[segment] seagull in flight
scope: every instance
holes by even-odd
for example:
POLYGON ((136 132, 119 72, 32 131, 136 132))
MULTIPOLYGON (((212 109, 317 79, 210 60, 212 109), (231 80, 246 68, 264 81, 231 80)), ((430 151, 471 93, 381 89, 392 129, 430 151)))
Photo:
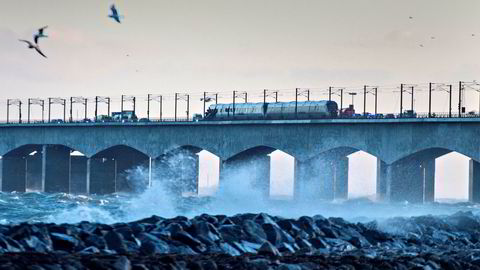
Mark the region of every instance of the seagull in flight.
POLYGON ((120 15, 119 15, 117 10, 114 4, 112 4, 110 8, 111 12, 112 13, 107 16, 109 17, 116 21, 116 22, 121 23, 121 20, 120 19, 124 17, 120 15))
POLYGON ((423 44, 419 44, 419 46, 423 48, 425 46, 423 44))
POLYGON ((37 45, 38 43, 39 38, 44 38, 49 37, 43 33, 46 28, 48 28, 48 26, 45 26, 43 27, 37 30, 39 31, 34 35, 34 41, 37 45))
POLYGON ((36 42, 35 44, 27 40, 19 39, 19 41, 24 42, 28 44, 28 48, 30 49, 34 49, 41 55, 46 58, 48 57, 40 50, 40 49, 38 44, 36 42))

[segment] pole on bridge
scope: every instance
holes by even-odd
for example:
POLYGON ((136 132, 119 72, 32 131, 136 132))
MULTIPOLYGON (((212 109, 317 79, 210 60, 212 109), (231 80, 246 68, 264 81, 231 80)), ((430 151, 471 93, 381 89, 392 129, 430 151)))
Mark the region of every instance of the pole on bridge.
POLYGON ((48 106, 48 123, 52 122, 51 121, 51 98, 48 98, 49 105, 48 106))
POLYGON ((462 83, 462 81, 459 81, 459 102, 458 107, 459 117, 461 117, 462 111, 462 86, 463 88, 462 83))
POLYGON ((73 97, 70 97, 70 114, 69 121, 72 122, 73 120, 73 97))
POLYGON ((111 112, 110 108, 111 104, 110 106, 111 102, 111 98, 109 97, 107 97, 107 103, 108 101, 107 106, 107 112, 109 117, 111 112))
POLYGON ((413 114, 414 106, 414 86, 411 86, 411 108, 413 114))
POLYGON ((235 115, 235 102, 236 92, 234 89, 233 94, 233 107, 232 116, 234 119, 235 115))
POLYGON ((150 120, 150 104, 151 96, 149 93, 147 96, 147 119, 150 120))
POLYGON ((22 109, 22 104, 24 104, 20 101, 18 101, 18 106, 19 110, 18 114, 19 112, 19 117, 18 122, 21 123, 22 123, 22 111, 21 107, 22 109))
POLYGON ((7 99, 7 125, 9 122, 9 113, 10 99, 7 99))
POLYGON ((175 103, 174 110, 175 108, 174 118, 175 123, 177 120, 177 101, 178 93, 175 93, 175 103))
POLYGON ((121 121, 123 121, 123 117, 124 105, 124 95, 121 95, 121 121))
POLYGON ((205 119, 206 107, 206 92, 204 92, 203 95, 203 116, 205 119))
POLYGON ((431 109, 432 93, 432 83, 429 83, 429 107, 428 116, 430 119, 431 115, 431 109))
POLYGON ((378 87, 376 87, 374 88, 375 98, 375 117, 377 114, 377 93, 378 87))
POLYGON ((402 113, 403 109, 403 88, 404 84, 402 83, 400 87, 400 118, 402 117, 403 111, 402 113))
POLYGON ((135 95, 132 99, 133 103, 133 114, 136 115, 136 99, 135 95))
POLYGON ((265 106, 266 100, 266 91, 268 90, 264 89, 263 94, 263 102, 265 106))
POLYGON ((340 112, 342 110, 343 104, 343 88, 341 88, 340 91, 340 112))
POLYGON ((44 115, 45 105, 45 101, 43 100, 41 100, 42 114, 42 123, 44 123, 44 115))
POLYGON ((329 101, 331 101, 332 89, 331 85, 328 90, 329 92, 329 101))
POLYGON ((307 89, 307 101, 310 101, 310 89, 307 89))
POLYGON ((63 108, 64 113, 63 116, 64 114, 63 121, 66 122, 66 102, 67 104, 66 99, 63 99, 63 106, 65 108, 63 108))
POLYGON ((187 114, 187 122, 189 119, 189 96, 187 93, 186 97, 187 107, 187 112, 186 110, 187 114))
POLYGON ((452 115, 452 86, 450 83, 449 88, 449 116, 451 119, 452 115))
POLYGON ((363 114, 365 118, 366 116, 366 101, 367 91, 367 87, 368 86, 364 85, 364 110, 363 114))
POLYGON ((248 103, 247 99, 248 97, 248 93, 247 92, 243 93, 245 94, 245 102, 243 103, 248 103))
POLYGON ((298 119, 298 92, 299 88, 296 88, 295 91, 295 118, 298 119))
POLYGON ((27 110, 27 123, 30 123, 30 112, 31 100, 29 97, 28 101, 27 110))
POLYGON ((159 106, 160 114, 159 117, 160 115, 160 121, 162 121, 162 109, 163 97, 161 94, 159 98, 159 104, 160 102, 159 106))
POLYGON ((278 103, 278 91, 279 90, 275 91, 275 103, 278 103))
POLYGON ((98 119, 98 96, 95 96, 95 119, 94 117, 95 121, 96 123, 98 119))
POLYGON ((216 93, 215 96, 215 103, 217 106, 218 102, 218 93, 216 93))
POLYGON ((86 97, 84 100, 84 110, 85 108, 84 116, 84 120, 88 119, 87 118, 88 112, 88 100, 86 97))

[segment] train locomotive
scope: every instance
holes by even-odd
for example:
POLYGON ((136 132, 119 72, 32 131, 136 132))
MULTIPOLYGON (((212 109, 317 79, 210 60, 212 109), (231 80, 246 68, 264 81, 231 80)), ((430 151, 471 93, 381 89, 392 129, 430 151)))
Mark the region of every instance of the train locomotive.
POLYGON ((271 120, 294 119, 311 119, 334 118, 338 116, 338 107, 336 102, 325 100, 320 101, 285 102, 265 103, 261 102, 257 103, 214 104, 210 105, 205 115, 204 120, 271 120))

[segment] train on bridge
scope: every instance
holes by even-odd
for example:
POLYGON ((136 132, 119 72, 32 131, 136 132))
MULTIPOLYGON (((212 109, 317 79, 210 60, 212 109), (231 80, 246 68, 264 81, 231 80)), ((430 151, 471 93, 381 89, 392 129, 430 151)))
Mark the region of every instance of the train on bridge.
POLYGON ((282 102, 268 103, 258 102, 260 103, 216 104, 210 105, 203 120, 228 120, 232 119, 241 120, 259 120, 263 119, 267 120, 290 119, 308 119, 331 118, 337 117, 339 113, 338 104, 334 101, 323 100, 323 101, 282 102))

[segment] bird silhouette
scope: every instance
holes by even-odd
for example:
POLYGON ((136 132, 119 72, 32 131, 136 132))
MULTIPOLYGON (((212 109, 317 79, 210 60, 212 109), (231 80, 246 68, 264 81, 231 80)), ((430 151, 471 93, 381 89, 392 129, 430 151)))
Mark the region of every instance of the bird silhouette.
POLYGON ((44 30, 49 27, 47 26, 45 26, 43 27, 37 30, 39 31, 34 35, 34 42, 37 43, 38 43, 39 38, 44 38, 48 37, 48 36, 44 34, 44 30))
POLYGON ((40 49, 38 45, 39 44, 33 43, 27 40, 19 39, 19 41, 24 42, 28 44, 28 48, 30 49, 34 49, 41 55, 46 58, 48 57, 40 50, 40 49))
POLYGON ((423 48, 425 46, 423 44, 419 44, 419 46, 423 48))
POLYGON ((117 10, 114 4, 112 4, 110 8, 111 12, 112 13, 107 16, 109 17, 116 21, 116 22, 121 23, 121 18, 123 18, 123 16, 119 15, 117 10))
POLYGON ((409 16, 409 19, 413 19, 413 16, 409 16))

